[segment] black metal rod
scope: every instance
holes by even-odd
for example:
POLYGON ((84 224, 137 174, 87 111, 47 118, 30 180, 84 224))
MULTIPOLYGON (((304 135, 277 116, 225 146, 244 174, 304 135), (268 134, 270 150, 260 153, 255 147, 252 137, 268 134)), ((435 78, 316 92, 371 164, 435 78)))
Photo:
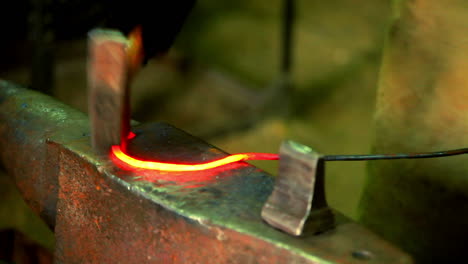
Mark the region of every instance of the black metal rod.
POLYGON ((468 148, 458 149, 452 150, 431 152, 417 153, 408 153, 386 154, 382 154, 360 155, 326 155, 321 158, 325 161, 352 161, 375 160, 379 160, 402 159, 408 159, 429 158, 433 158, 451 156, 463 154, 468 154, 468 148))
POLYGON ((281 71, 284 75, 289 75, 291 71, 292 59, 292 44, 293 28, 295 13, 295 5, 294 0, 284 0, 283 14, 282 45, 281 71))

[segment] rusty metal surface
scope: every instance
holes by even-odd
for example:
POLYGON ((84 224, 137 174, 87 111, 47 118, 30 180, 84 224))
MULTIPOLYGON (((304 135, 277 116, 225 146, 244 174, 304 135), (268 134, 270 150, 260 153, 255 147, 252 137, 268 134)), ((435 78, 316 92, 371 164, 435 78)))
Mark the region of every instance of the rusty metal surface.
POLYGON ((13 175, 24 199, 34 211, 44 219, 49 226, 53 227, 55 222, 56 204, 58 188, 58 157, 56 148, 49 148, 47 140, 53 136, 71 140, 85 136, 89 132, 88 123, 85 115, 51 98, 30 90, 24 89, 10 83, 0 80, 0 157, 3 165, 9 174, 13 175))
POLYGON ((331 229, 334 225, 334 217, 328 206, 325 195, 324 168, 324 162, 320 154, 314 151, 310 147, 288 140, 283 142, 280 148, 280 160, 279 171, 273 191, 269 197, 262 210, 262 218, 271 225, 293 235, 302 235, 306 224, 308 225, 308 232, 313 233, 323 232, 331 229))
MULTIPOLYGON (((247 163, 238 163, 226 168, 194 173, 137 171, 93 154, 88 131, 87 119, 83 114, 40 94, 0 81, 0 134, 2 138, 0 150, 2 163, 15 179, 23 194, 30 204, 51 226, 55 226, 57 263, 295 263, 382 263, 412 263, 408 256, 357 224, 339 215, 335 229, 318 235, 308 235, 298 238, 284 233, 271 227, 262 221, 260 214, 262 206, 273 189, 274 178, 247 163)), ((133 129, 137 135, 129 144, 129 151, 136 156, 165 160, 193 162, 223 156, 223 152, 208 144, 166 124, 160 123, 139 126, 133 129)))

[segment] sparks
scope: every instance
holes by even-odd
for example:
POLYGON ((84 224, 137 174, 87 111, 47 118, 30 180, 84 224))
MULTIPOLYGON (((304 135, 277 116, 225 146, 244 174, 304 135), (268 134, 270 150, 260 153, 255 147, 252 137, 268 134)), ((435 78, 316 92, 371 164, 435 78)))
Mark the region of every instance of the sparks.
POLYGON ((198 171, 210 169, 222 166, 228 164, 241 161, 252 160, 279 160, 279 155, 275 154, 263 153, 243 153, 230 155, 226 157, 216 160, 204 163, 194 164, 171 163, 159 162, 155 161, 141 160, 130 156, 124 153, 118 145, 114 145, 111 150, 113 155, 118 159, 123 162, 133 167, 143 169, 165 171, 198 171))

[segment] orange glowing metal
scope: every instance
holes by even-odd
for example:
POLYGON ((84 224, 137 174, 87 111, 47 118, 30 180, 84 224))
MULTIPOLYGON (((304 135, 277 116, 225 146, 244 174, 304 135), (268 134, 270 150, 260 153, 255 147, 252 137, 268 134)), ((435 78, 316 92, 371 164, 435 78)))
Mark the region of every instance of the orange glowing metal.
POLYGON ((131 131, 130 131, 127 137, 128 140, 129 138, 129 140, 134 138, 136 135, 136 134, 131 131))
POLYGON ((128 37, 129 43, 127 51, 127 54, 129 62, 129 70, 130 76, 128 77, 132 78, 136 74, 140 67, 144 58, 143 44, 142 35, 142 30, 141 26, 136 26, 130 33, 128 37))
POLYGON ((260 153, 246 153, 236 154, 230 155, 224 158, 204 163, 194 164, 190 164, 168 163, 153 161, 141 160, 130 156, 124 153, 118 145, 114 145, 111 150, 113 155, 121 161, 133 167, 144 169, 164 171, 196 171, 205 170, 213 168, 240 161, 253 160, 278 160, 279 158, 278 154, 260 153))

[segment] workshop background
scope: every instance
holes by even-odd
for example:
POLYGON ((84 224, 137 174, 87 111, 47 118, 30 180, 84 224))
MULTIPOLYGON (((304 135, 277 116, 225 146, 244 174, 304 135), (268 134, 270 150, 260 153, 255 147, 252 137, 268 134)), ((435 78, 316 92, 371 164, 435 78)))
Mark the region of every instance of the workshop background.
MULTIPOLYGON (((386 33, 391 17, 391 0, 344 0, 322 1, 297 0, 293 31, 292 88, 286 95, 279 88, 283 80, 280 72, 283 0, 230 1, 198 0, 174 46, 166 57, 151 61, 137 76, 132 88, 133 119, 140 121, 164 120, 229 152, 277 152, 280 142, 286 138, 293 139, 326 154, 369 154, 372 137, 372 119, 380 60, 386 33)), ((32 51, 39 45, 36 33, 42 30, 38 21, 46 24, 45 46, 51 48, 53 56, 45 63, 53 63, 55 68, 49 92, 61 101, 86 113, 86 31, 100 23, 103 6, 92 1, 60 1, 30 0, 2 2, 0 55, 0 78, 26 85, 30 85, 31 71, 40 71, 43 67, 33 63, 32 51), (37 18, 37 7, 49 4, 53 15, 37 18)), ((16 230, 25 235, 25 240, 36 242, 48 249, 53 249, 53 235, 41 221, 25 205, 10 179, 0 175, 0 230, 16 230)), ((327 163, 327 197, 332 207, 355 219, 366 170, 365 162, 327 163)), ((276 174, 277 161, 252 162, 272 174, 276 174)), ((13 231, 3 231, 0 239, 4 239, 13 231)))

